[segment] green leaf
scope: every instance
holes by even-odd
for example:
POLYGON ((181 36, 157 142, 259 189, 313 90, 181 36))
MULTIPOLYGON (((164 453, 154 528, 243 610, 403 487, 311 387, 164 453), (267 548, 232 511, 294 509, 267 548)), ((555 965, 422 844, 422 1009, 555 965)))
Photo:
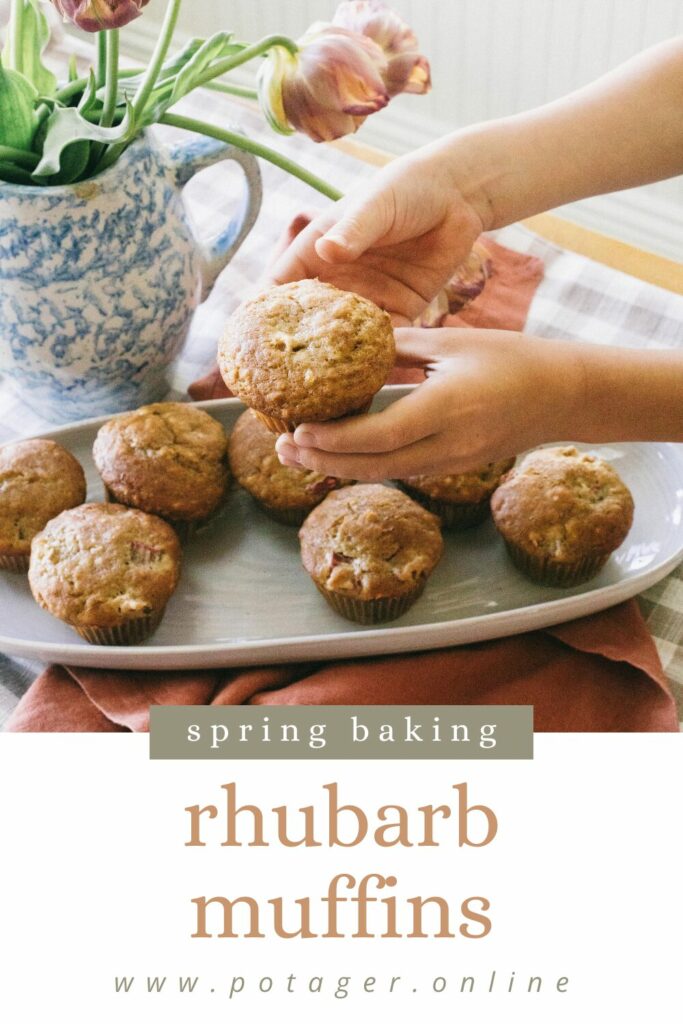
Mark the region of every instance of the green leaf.
POLYGON ((55 185, 68 184, 79 180, 83 175, 89 163, 92 143, 85 140, 79 140, 66 146, 61 154, 59 173, 41 178, 40 185, 55 185))
POLYGON ((103 128, 84 119, 76 108, 68 107, 59 107, 54 110, 47 123, 47 129, 44 142, 42 159, 34 172, 34 178, 44 179, 61 172, 64 151, 73 144, 79 141, 109 143, 127 143, 135 134, 137 130, 133 119, 131 105, 127 104, 126 114, 120 125, 109 128, 103 128))
MULTIPOLYGON (((57 89, 57 80, 54 74, 45 67, 42 60, 42 55, 50 39, 50 31, 49 26, 38 0, 23 0, 23 10, 21 22, 21 71, 42 95, 55 96, 57 89)), ((3 53, 5 66, 10 67, 11 43, 8 37, 3 53)))
POLYGON ((6 182, 13 184, 34 185, 30 172, 9 162, 0 161, 0 179, 6 182))
POLYGON ((0 67, 0 144, 18 149, 30 149, 35 128, 34 105, 38 95, 35 89, 23 75, 16 71, 0 67))
POLYGON ((94 72, 92 68, 89 71, 88 82, 79 102, 77 108, 81 115, 85 117, 99 103, 97 96, 98 89, 94 72))
POLYGON ((202 73, 213 61, 239 51, 243 47, 231 43, 232 33, 219 32, 204 42, 198 50, 179 72, 176 77, 169 105, 173 105, 194 88, 197 80, 202 73))

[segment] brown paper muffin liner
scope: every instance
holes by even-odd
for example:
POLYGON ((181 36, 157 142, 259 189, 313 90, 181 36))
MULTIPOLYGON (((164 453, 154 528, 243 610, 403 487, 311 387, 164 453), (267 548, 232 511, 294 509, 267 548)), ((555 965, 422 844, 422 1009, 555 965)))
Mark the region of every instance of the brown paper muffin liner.
POLYGON ((520 548, 506 541, 507 550, 514 564, 526 575, 536 582, 550 586, 571 587, 584 583, 594 577, 608 561, 609 555, 590 555, 572 563, 559 563, 548 557, 538 556, 531 556, 520 548))
POLYGON ((281 524, 296 527, 300 527, 303 523, 311 510, 311 507, 301 508, 276 508, 268 505, 252 495, 252 499, 261 510, 273 520, 281 524))
MULTIPOLYGON (((181 543, 185 543, 189 540, 202 528, 210 522, 216 513, 201 520, 191 521, 186 521, 174 519, 165 516, 161 516, 156 513, 149 513, 156 515, 170 525, 175 531, 181 543)), ((137 508, 137 506, 132 505, 119 499, 109 488, 105 486, 105 498, 108 503, 122 504, 130 508, 137 508)))
POLYGON ((3 570, 15 573, 24 573, 28 571, 30 561, 30 557, 27 553, 26 555, 4 555, 0 556, 0 570, 3 570))
MULTIPOLYGON (((296 428, 304 420, 286 420, 275 417, 269 416, 252 408, 252 411, 271 432, 278 435, 285 433, 293 433, 296 428)), ((333 419, 341 419, 353 416, 365 414, 369 410, 372 403, 372 398, 362 406, 350 411, 342 416, 333 419)))
POLYGON ((332 592, 314 580, 316 587, 334 610, 349 620, 365 625, 376 625, 396 619, 409 610, 423 592, 426 583, 426 579, 419 582, 411 592, 398 597, 390 597, 365 600, 332 592))
POLYGON ((162 620, 165 609, 140 618, 130 620, 117 626, 107 627, 74 627, 77 633, 90 644, 110 646, 115 645, 125 646, 137 644, 148 638, 156 629, 162 620))
POLYGON ((444 528, 459 530, 470 528, 484 521, 490 515, 490 497, 478 502, 464 503, 455 503, 433 498, 403 481, 398 480, 397 483, 401 490, 428 510, 437 515, 441 520, 444 528))

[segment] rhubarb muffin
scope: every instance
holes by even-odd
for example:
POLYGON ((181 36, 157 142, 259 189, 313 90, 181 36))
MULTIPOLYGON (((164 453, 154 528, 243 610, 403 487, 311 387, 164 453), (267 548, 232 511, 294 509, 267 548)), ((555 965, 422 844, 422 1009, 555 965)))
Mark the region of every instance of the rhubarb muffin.
POLYGON ((543 449, 530 453, 505 478, 492 497, 491 506, 494 522, 505 542, 513 562, 528 576, 540 583, 569 587, 587 581, 599 572, 610 556, 624 541, 632 524, 634 507, 631 493, 612 466, 597 455, 578 451, 574 446, 543 449))
POLYGON ((31 543, 35 535, 56 515, 83 502, 86 496, 86 483, 83 469, 75 457, 53 440, 33 439, 6 444, 0 447, 0 568, 16 572, 25 572, 28 568, 31 543))
POLYGON ((229 460, 231 472, 235 479, 271 518, 288 525, 300 526, 310 511, 323 500, 329 492, 352 482, 304 469, 288 468, 281 464, 275 450, 276 436, 248 409, 238 419, 230 436, 229 445, 229 460))
POLYGON ((428 578, 441 557, 443 542, 438 518, 399 490, 379 484, 361 484, 333 491, 309 514, 299 533, 303 564, 320 592, 335 610, 351 620, 365 624, 375 624, 395 619, 407 611, 423 591, 428 578))
POLYGON ((175 530, 160 518, 114 503, 90 503, 62 513, 48 523, 44 530, 35 537, 32 547, 28 579, 34 598, 41 607, 76 630, 81 637, 93 644, 132 644, 147 639, 160 623, 167 603, 178 583, 180 571, 180 546, 175 530))
POLYGON ((229 483, 226 435, 221 424, 206 412, 190 404, 167 402, 149 405, 115 417, 100 428, 94 444, 93 457, 111 500, 161 517, 174 526, 183 540, 212 516, 224 501, 229 483))
POLYGON ((375 393, 381 388, 394 364, 395 346, 390 317, 371 301, 318 280, 304 280, 272 288, 244 302, 230 317, 218 349, 219 368, 227 387, 259 415, 268 428, 277 434, 293 430, 299 423, 324 421, 367 411, 375 393))
POLYGON ((514 457, 506 460, 490 463, 481 470, 458 474, 413 476, 397 481, 401 488, 422 505, 439 516, 444 527, 455 529, 464 529, 482 522, 489 514, 491 496, 504 476, 514 464, 514 457))

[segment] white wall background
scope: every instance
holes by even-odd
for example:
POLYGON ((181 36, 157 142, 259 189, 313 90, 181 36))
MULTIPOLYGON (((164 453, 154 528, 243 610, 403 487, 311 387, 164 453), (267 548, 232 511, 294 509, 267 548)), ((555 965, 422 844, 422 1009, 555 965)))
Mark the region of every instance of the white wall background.
MULTIPOLYGON (((416 30, 420 43, 432 66, 433 90, 428 97, 399 97, 384 111, 368 119, 360 130, 359 139, 397 154, 458 127, 522 110, 557 97, 593 79, 639 51, 663 39, 683 33, 683 4, 678 0, 390 0, 416 30)), ((589 200, 563 211, 573 219, 676 259, 683 255, 683 178, 616 195, 589 200)), ((220 28, 232 28, 238 37, 253 40, 269 32, 282 31, 297 37, 315 20, 330 18, 337 0, 189 0, 181 16, 179 33, 207 35, 220 28)), ((125 35, 128 49, 140 48, 164 13, 164 0, 153 0, 145 14, 125 35)))

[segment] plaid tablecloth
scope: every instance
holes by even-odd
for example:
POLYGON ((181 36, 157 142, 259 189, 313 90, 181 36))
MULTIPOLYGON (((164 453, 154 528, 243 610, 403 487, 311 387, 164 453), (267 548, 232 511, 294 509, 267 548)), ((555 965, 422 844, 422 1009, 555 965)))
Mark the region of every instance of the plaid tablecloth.
MULTIPOLYGON (((526 329, 537 335, 635 347, 683 347, 683 298, 566 251, 516 225, 498 232, 495 237, 505 246, 541 257, 547 270, 531 306, 526 329)), ((324 205, 326 201, 317 193, 273 166, 263 163, 264 203, 258 222, 239 253, 219 279, 208 301, 198 310, 188 342, 174 369, 172 398, 184 395, 189 384, 213 367, 216 342, 225 318, 259 277, 278 236, 295 213, 324 205)), ((286 152, 314 172, 344 190, 374 173, 368 166, 330 147, 316 146, 304 138, 275 139, 255 113, 213 93, 186 101, 181 110, 220 123, 238 125, 248 134, 286 152)), ((642 595, 641 604, 678 701, 683 720, 683 571, 682 567, 642 595)), ((187 187, 187 199, 195 224, 207 237, 218 233, 235 200, 234 169, 219 165, 202 173, 187 187)), ((50 427, 0 380, 0 442, 42 432, 50 427)), ((0 656, 0 726, 41 666, 36 663, 20 662, 0 656)), ((163 130, 160 136, 178 135, 163 130)))

